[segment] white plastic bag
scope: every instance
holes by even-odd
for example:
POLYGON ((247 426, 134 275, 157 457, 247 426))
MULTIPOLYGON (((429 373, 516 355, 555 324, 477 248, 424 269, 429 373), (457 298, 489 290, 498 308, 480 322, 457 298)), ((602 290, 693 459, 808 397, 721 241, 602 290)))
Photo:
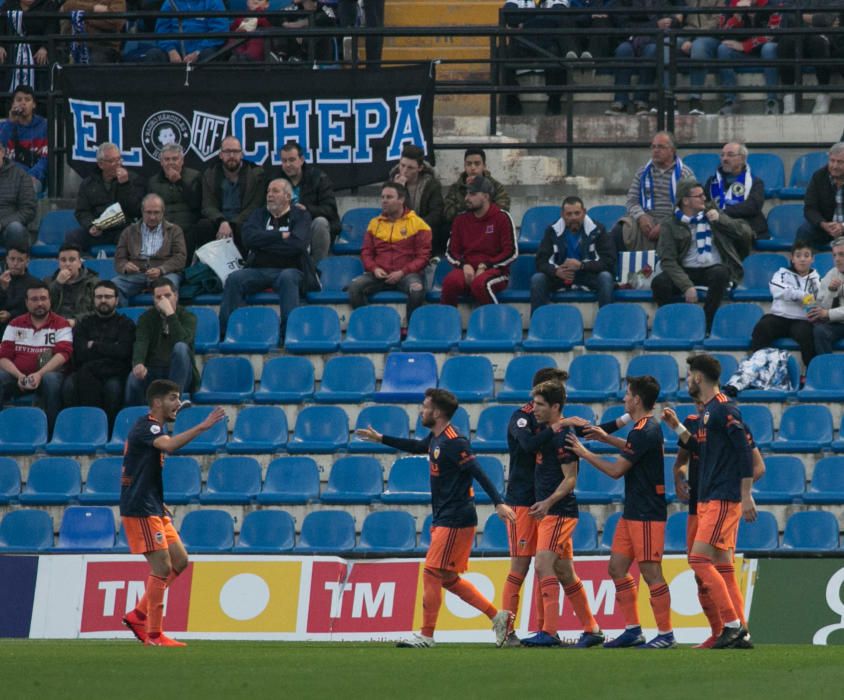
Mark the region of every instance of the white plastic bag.
POLYGON ((195 256, 203 263, 208 264, 224 285, 229 274, 244 267, 244 262, 232 238, 228 237, 215 240, 203 245, 195 251, 195 256))

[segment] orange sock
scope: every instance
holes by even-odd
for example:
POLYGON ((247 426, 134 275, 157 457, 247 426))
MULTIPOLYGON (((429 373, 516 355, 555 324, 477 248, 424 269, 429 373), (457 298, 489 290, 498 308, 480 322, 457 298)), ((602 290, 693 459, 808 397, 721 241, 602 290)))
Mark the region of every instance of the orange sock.
POLYGON ((745 603, 736 577, 734 565, 731 563, 720 563, 715 565, 715 568, 725 582, 732 604, 743 627, 747 628, 747 623, 744 612, 745 603))
POLYGON ((449 582, 444 582, 443 587, 448 591, 456 595, 468 604, 484 613, 491 620, 498 612, 496 607, 478 591, 476 587, 468 581, 458 577, 449 582))
POLYGON ((616 591, 616 600, 620 608, 627 627, 632 627, 639 626, 640 623, 637 606, 637 583, 631 575, 627 574, 624 578, 614 579, 616 591))
POLYGON ((161 633, 162 627, 163 610, 164 606, 163 601, 167 583, 166 579, 150 574, 147 579, 146 592, 145 594, 148 600, 148 611, 146 623, 146 628, 149 635, 157 635, 161 633))
POLYGON ((503 589, 501 605, 502 609, 508 610, 515 615, 518 611, 520 596, 520 591, 524 581, 525 576, 511 570, 508 575, 503 589))
POLYGON ((663 634, 672 631, 671 618, 671 603, 669 586, 664 582, 649 586, 650 594, 650 603, 657 625, 658 633, 663 634))
POLYGON ((688 557, 689 564, 696 575, 703 582, 714 605, 718 611, 723 625, 736 620, 738 616, 732 604, 728 589, 724 580, 718 572, 709 557, 702 555, 692 555, 688 557))
POLYGON ((541 630, 544 628, 545 613, 544 604, 541 593, 540 578, 535 571, 534 580, 534 591, 533 596, 536 613, 537 624, 536 629, 541 630))
POLYGON ((716 637, 720 635, 723 630, 723 626, 719 612, 713 603, 706 587, 698 576, 694 576, 698 587, 698 596, 701 607, 709 623, 711 629, 712 635, 716 637))
MULTIPOLYGON (((146 590, 135 606, 135 612, 143 619, 148 615, 148 598, 146 590)), ((166 587, 169 587, 172 582, 181 572, 172 569, 166 580, 166 587)))
POLYGON ((431 569, 425 568, 423 572, 423 618, 421 634, 428 637, 432 637, 433 635, 442 601, 442 581, 439 575, 431 569))
POLYGON ((539 583, 544 612, 544 616, 543 625, 540 629, 553 636, 557 633, 559 621, 559 591, 560 585, 556 576, 548 576, 540 579, 539 583))
POLYGON ((564 586, 564 594, 571 604, 578 619, 582 625, 585 632, 589 633, 598 631, 599 627, 593 615, 581 580, 577 577, 575 582, 568 586, 564 586))

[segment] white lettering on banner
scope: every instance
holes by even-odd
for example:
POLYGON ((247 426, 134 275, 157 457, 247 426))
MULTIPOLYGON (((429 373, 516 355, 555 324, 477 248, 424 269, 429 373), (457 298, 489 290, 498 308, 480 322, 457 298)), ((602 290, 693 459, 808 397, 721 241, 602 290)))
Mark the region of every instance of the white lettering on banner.
POLYGON ((337 618, 341 616, 342 612, 342 603, 345 592, 353 587, 353 584, 347 584, 343 582, 325 582, 324 589, 331 592, 331 603, 329 615, 330 618, 337 618))
POLYGON ((582 581, 589 603, 591 610, 596 614, 603 609, 603 614, 613 615, 615 607, 615 588, 612 580, 603 580, 599 583, 597 592, 594 591, 594 581, 590 580, 582 581))
MULTIPOLYGON (((117 592, 126 589, 126 594, 124 611, 129 612, 134 609, 138 602, 145 592, 145 581, 101 581, 98 585, 98 589, 104 591, 102 614, 105 617, 110 617, 115 614, 117 605, 117 592)), ((165 589, 164 600, 164 614, 166 614, 167 606, 168 591, 165 589)))
POLYGON ((353 101, 353 109, 357 117, 356 141, 354 155, 354 161, 358 163, 373 162, 373 150, 371 146, 372 139, 382 138, 387 134, 390 124, 390 110, 384 99, 362 99, 353 101))
POLYGON ((132 167, 142 165, 143 159, 141 147, 135 147, 128 150, 124 150, 123 124, 125 115, 125 104, 121 102, 105 102, 105 109, 108 120, 108 141, 117 145, 121 155, 123 165, 132 167))
POLYGON ((363 614, 363 608, 366 607, 366 617, 371 618, 379 616, 379 608, 384 608, 380 615, 384 617, 392 617, 396 586, 394 582, 383 583, 378 585, 377 592, 373 596, 372 583, 360 582, 354 588, 354 594, 352 612, 352 618, 361 618, 363 614))
POLYGON ((99 590, 105 591, 103 602, 103 616, 108 617, 115 615, 116 599, 116 591, 125 589, 125 581, 101 581, 98 586, 99 590))
POLYGON ((231 118, 232 122, 233 134, 243 145, 243 157, 255 163, 264 164, 269 154, 267 141, 262 141, 247 138, 247 123, 251 122, 256 130, 266 128, 269 122, 269 117, 266 108, 259 103, 253 102, 249 103, 241 103, 233 110, 231 118))
POLYGON ((196 110, 193 114, 191 129, 191 148, 202 161, 206 162, 216 155, 219 151, 228 126, 228 118, 196 110))
POLYGON ((274 141, 276 147, 273 149, 271 163, 277 166, 281 164, 280 155, 281 146, 290 141, 297 141, 302 149, 302 153, 307 163, 313 163, 313 158, 308 124, 311 111, 311 100, 298 100, 296 101, 270 102, 270 109, 272 114, 274 141), (294 114, 293 119, 289 118, 290 112, 294 114))
POLYGON ((841 597, 841 589, 844 584, 844 568, 837 571, 829 580, 826 589, 826 602, 831 611, 841 617, 839 622, 828 625, 816 631, 813 637, 812 643, 816 645, 826 645, 830 634, 836 631, 844 629, 844 601, 841 597))
POLYGON ((317 161, 325 163, 351 163, 351 148, 347 146, 339 146, 346 140, 346 127, 342 119, 351 116, 351 100, 316 100, 316 108, 318 116, 319 134, 317 157, 317 161))
MULTIPOLYGON (((125 612, 129 612, 135 608, 138 602, 143 596, 145 592, 145 582, 134 580, 128 582, 126 600, 125 612)), ((167 593, 165 592, 165 602, 167 593)))

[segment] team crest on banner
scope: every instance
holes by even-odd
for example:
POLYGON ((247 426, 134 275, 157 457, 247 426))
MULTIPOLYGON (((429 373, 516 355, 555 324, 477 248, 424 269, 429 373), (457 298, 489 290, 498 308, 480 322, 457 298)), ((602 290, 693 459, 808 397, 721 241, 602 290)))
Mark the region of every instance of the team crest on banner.
POLYGON ((228 118, 200 111, 194 111, 191 135, 190 148, 204 163, 219 153, 222 141, 227 132, 228 118))

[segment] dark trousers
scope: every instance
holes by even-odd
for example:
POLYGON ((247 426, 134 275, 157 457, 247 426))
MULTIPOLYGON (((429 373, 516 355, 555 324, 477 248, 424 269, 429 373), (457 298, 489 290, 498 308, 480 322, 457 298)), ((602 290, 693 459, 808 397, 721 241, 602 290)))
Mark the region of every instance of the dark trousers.
MULTIPOLYGON (((367 27, 384 27, 384 14, 385 0, 364 0, 364 19, 367 27)), ((367 67, 379 68, 382 54, 383 36, 368 36, 365 40, 367 67)), ((357 19, 357 0, 338 0, 338 19, 341 27, 354 27, 357 19)))
MULTIPOLYGON (((712 322, 715 314, 721 303, 730 283, 730 271, 724 264, 719 264, 704 268, 682 268, 695 286, 706 286, 708 289, 704 306, 707 333, 711 330, 712 322)), ((669 276, 663 272, 656 276, 652 282, 652 294, 655 302, 660 306, 671 303, 677 295, 681 295, 684 291, 675 285, 669 276)))
POLYGON ((771 314, 765 314, 754 327, 752 334, 750 351, 754 352, 762 348, 770 347, 776 339, 789 337, 795 340, 799 345, 804 369, 816 354, 813 333, 814 327, 812 323, 806 320, 791 319, 771 314))
POLYGON ((803 224, 797 230, 796 238, 807 242, 816 250, 827 250, 834 237, 831 237, 821 226, 812 224, 804 220, 803 224))
MULTIPOLYGON (((811 59, 827 59, 831 57, 840 58, 844 54, 839 46, 830 42, 827 36, 820 34, 810 34, 802 37, 803 42, 802 51, 801 65, 812 65, 811 59)), ((795 35, 787 35, 777 39, 777 57, 781 59, 795 58, 798 42, 801 38, 795 35)), ((795 85, 795 71, 794 64, 780 66, 779 70, 781 82, 784 86, 795 85)), ((819 85, 825 86, 829 85, 831 77, 830 65, 816 65, 816 76, 819 85)), ((841 72, 840 68, 836 69, 841 72)))
POLYGON ((65 243, 79 246, 82 250, 87 252, 94 246, 105 245, 109 244, 116 245, 120 234, 125 226, 120 226, 111 228, 104 231, 98 236, 92 236, 89 231, 81 228, 72 229, 65 234, 65 243))

